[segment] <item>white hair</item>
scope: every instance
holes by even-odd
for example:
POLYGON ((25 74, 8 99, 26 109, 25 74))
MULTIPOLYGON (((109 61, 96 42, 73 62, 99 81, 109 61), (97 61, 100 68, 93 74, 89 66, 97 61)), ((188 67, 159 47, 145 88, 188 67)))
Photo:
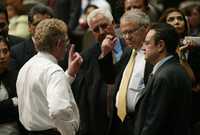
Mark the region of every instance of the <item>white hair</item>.
POLYGON ((109 3, 105 0, 92 0, 91 3, 92 5, 96 5, 97 7, 105 10, 110 10, 108 11, 112 12, 111 9, 111 7, 109 3))
POLYGON ((99 8, 100 9, 96 9, 91 12, 87 17, 87 22, 90 28, 91 26, 91 20, 95 17, 99 15, 103 15, 101 16, 105 17, 105 20, 106 18, 109 22, 107 23, 112 24, 113 20, 113 17, 110 11, 108 10, 103 9, 99 8))
POLYGON ((148 15, 142 11, 137 9, 133 9, 135 10, 130 10, 125 12, 122 16, 120 20, 132 21, 138 24, 139 25, 146 25, 150 24, 150 19, 148 15))

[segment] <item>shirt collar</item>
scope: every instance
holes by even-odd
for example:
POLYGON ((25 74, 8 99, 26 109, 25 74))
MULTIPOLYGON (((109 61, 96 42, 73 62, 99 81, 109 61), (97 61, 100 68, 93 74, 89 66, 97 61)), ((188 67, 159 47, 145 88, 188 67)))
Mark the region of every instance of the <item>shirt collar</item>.
POLYGON ((50 60, 54 63, 57 64, 58 62, 56 58, 51 54, 47 52, 43 52, 39 51, 37 55, 41 57, 42 57, 46 58, 50 60))
POLYGON ((152 73, 153 74, 167 61, 173 57, 173 55, 170 55, 166 57, 159 61, 154 67, 152 73))

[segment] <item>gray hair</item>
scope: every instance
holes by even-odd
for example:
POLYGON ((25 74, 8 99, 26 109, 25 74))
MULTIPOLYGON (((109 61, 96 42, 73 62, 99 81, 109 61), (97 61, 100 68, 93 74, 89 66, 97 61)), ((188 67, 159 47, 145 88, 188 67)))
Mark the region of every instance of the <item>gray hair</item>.
POLYGON ((124 13, 121 18, 120 20, 132 21, 136 23, 141 26, 144 25, 149 25, 150 23, 150 19, 148 15, 142 11, 137 9, 133 9, 135 10, 130 10, 124 13))
POLYGON ((112 24, 113 18, 113 17, 110 11, 108 10, 103 9, 99 8, 100 9, 96 9, 91 12, 87 17, 87 22, 90 28, 91 26, 91 20, 95 17, 99 15, 101 15, 105 17, 109 22, 109 24, 112 24))

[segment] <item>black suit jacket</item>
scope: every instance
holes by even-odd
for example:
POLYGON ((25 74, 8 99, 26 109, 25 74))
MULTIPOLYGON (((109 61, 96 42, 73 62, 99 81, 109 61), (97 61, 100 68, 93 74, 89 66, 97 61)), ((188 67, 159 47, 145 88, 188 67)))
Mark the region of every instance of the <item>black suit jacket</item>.
MULTIPOLYGON (((188 62, 192 69, 195 76, 196 81, 192 83, 194 84, 192 85, 200 84, 200 47, 199 47, 197 48, 196 48, 189 50, 188 58, 188 62)), ((197 91, 193 91, 192 94, 192 123, 195 123, 200 121, 200 107, 199 109, 200 103, 200 91, 196 92, 197 91)))
POLYGON ((22 66, 33 56, 36 54, 36 53, 32 39, 31 38, 27 40, 26 40, 23 42, 22 42, 19 44, 11 48, 11 68, 16 70, 19 71, 22 66))
POLYGON ((19 44, 19 43, 24 41, 24 39, 22 38, 11 35, 8 35, 7 38, 9 43, 11 47, 16 45, 19 44))
POLYGON ((81 10, 81 0, 56 0, 55 5, 55 12, 57 17, 67 23, 70 30, 74 30, 78 23, 78 20, 80 16, 81 10))
POLYGON ((17 121, 18 119, 18 109, 16 105, 15 107, 12 101, 12 98, 17 96, 16 91, 16 84, 17 72, 9 70, 5 71, 4 73, 0 74, 0 80, 4 85, 7 91, 8 95, 8 99, 6 99, 0 102, 0 123, 2 123, 12 121, 17 121))
POLYGON ((75 81, 73 83, 72 88, 77 104, 79 108, 81 122, 80 124, 80 128, 79 135, 106 135, 109 133, 111 118, 108 111, 108 88, 107 84, 113 84, 115 79, 116 75, 117 64, 113 64, 112 56, 111 52, 103 58, 99 60, 98 57, 99 56, 101 52, 100 46, 101 45, 97 44, 95 45, 94 45, 90 48, 86 50, 81 54, 83 58, 83 64, 82 64, 79 72, 76 77, 75 81))
POLYGON ((132 120, 133 127, 132 132, 133 135, 190 135, 189 129, 190 125, 191 90, 191 82, 181 67, 178 60, 175 58, 171 58, 158 69, 153 76, 149 79, 143 96, 140 100, 136 107, 136 111, 133 115, 132 120))

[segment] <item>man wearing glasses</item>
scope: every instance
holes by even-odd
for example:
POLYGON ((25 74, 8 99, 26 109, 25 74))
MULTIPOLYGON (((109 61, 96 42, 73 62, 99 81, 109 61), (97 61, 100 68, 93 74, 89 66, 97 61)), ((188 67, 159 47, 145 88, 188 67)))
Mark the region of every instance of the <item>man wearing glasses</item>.
POLYGON ((113 131, 112 129, 113 134, 121 134, 121 135, 125 134, 129 135, 133 129, 132 130, 132 125, 133 115, 135 111, 136 106, 139 100, 143 94, 146 83, 147 83, 148 77, 152 70, 152 65, 146 62, 144 56, 144 54, 141 48, 146 34, 148 30, 148 26, 150 22, 149 16, 140 10, 130 10, 123 14, 120 21, 120 29, 122 33, 123 37, 128 48, 126 51, 122 60, 123 62, 122 66, 123 65, 121 73, 118 76, 116 80, 116 88, 115 86, 116 94, 116 99, 115 103, 116 109, 114 109, 113 126, 113 131), (120 129, 122 130, 117 130, 115 129, 120 129))

